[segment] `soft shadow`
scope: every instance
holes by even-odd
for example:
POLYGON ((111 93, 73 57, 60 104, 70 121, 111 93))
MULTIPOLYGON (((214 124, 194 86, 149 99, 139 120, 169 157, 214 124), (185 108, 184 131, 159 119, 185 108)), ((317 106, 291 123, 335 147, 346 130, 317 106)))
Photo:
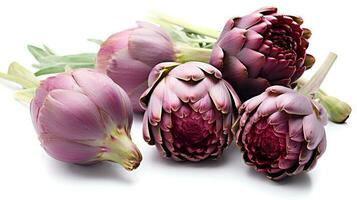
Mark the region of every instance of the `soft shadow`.
POLYGON ((124 169, 119 165, 114 163, 106 162, 103 162, 92 165, 83 165, 69 164, 63 163, 59 165, 56 165, 56 171, 66 175, 72 177, 80 179, 85 179, 108 180, 116 182, 120 182, 128 184, 132 184, 132 180, 128 178, 129 177, 122 173, 124 169))
POLYGON ((271 185, 272 184, 276 186, 293 189, 294 190, 302 190, 306 191, 310 189, 311 189, 312 184, 310 176, 306 173, 304 173, 304 172, 300 174, 295 176, 287 177, 285 179, 277 181, 270 180, 262 173, 260 173, 256 171, 252 168, 251 167, 248 171, 248 173, 249 177, 254 179, 260 182, 263 182, 271 185))
POLYGON ((303 189, 311 188, 312 185, 311 178, 308 173, 306 173, 302 172, 304 173, 295 176, 289 177, 288 177, 284 180, 277 182, 276 181, 277 185, 279 185, 285 187, 293 187, 303 189))
POLYGON ((178 168, 178 167, 199 168, 211 168, 222 167, 226 165, 227 165, 227 163, 231 162, 233 158, 232 159, 233 156, 238 157, 240 157, 236 154, 239 153, 235 147, 231 147, 235 145, 231 145, 228 149, 226 149, 222 156, 220 158, 216 159, 209 159, 197 162, 183 161, 176 161, 170 158, 165 158, 161 156, 159 152, 152 153, 150 159, 151 159, 156 163, 161 163, 165 165, 170 167, 174 167, 178 168))

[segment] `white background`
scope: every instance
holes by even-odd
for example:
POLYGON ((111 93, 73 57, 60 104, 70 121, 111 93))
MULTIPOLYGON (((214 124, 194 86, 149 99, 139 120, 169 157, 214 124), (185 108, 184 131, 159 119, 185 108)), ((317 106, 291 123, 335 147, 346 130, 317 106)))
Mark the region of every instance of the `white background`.
MULTIPOLYGON (((154 147, 148 145, 142 140, 141 125, 141 116, 136 116, 131 136, 142 152, 144 158, 140 167, 132 172, 127 172, 117 164, 105 163, 89 167, 84 167, 62 163, 47 156, 39 144, 30 119, 28 106, 15 101, 12 93, 19 86, 0 80, 0 146, 1 158, 0 171, 0 199, 107 199, 141 199, 145 198, 166 199, 287 199, 320 199, 332 198, 351 199, 356 198, 356 147, 357 135, 356 118, 353 112, 347 124, 339 125, 328 123, 327 128, 328 147, 325 154, 319 161, 316 168, 309 173, 277 183, 270 181, 245 165, 237 148, 233 145, 220 160, 197 163, 179 163, 161 158, 154 147)), ((9 63, 15 60, 28 67, 36 61, 28 54, 25 45, 30 43, 36 45, 47 44, 59 53, 96 52, 97 46, 86 41, 87 37, 103 39, 113 33, 134 26, 135 21, 142 19, 149 9, 161 11, 177 17, 214 28, 220 29, 230 16, 243 15, 266 5, 277 5, 281 12, 301 15, 305 20, 305 26, 310 28, 313 33, 308 51, 316 56, 318 66, 330 50, 336 52, 339 56, 333 68, 322 86, 327 92, 333 94, 350 103, 353 109, 357 107, 356 90, 356 31, 355 6, 348 1, 247 1, 227 1, 223 0, 215 1, 138 1, 134 0, 122 1, 45 1, 31 0, 33 1, 3 0, 0 4, 0 70, 6 72, 9 63)), ((310 75, 314 69, 305 74, 310 75)))

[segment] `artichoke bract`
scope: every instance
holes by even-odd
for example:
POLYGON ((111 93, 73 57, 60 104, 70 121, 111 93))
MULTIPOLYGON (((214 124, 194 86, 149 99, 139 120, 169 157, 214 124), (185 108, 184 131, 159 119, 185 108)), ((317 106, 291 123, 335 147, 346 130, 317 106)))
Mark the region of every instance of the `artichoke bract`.
POLYGON ((261 93, 268 87, 272 85, 281 85, 290 87, 292 83, 298 79, 306 69, 312 66, 315 60, 313 56, 305 53, 308 46, 308 38, 312 35, 309 30, 301 27, 303 20, 299 17, 281 14, 277 13, 277 8, 271 7, 267 8, 263 8, 243 17, 238 17, 228 20, 215 45, 210 59, 210 63, 222 71, 223 76, 233 87, 242 100, 246 100, 261 93))
POLYGON ((127 93, 132 103, 134 111, 138 112, 143 111, 139 103, 139 97, 147 88, 147 79, 151 69, 156 65, 162 62, 171 61, 175 61, 175 53, 173 44, 169 35, 159 27, 150 23, 138 22, 138 27, 125 30, 110 36, 102 45, 97 55, 96 68, 99 72, 104 72, 115 82, 123 88, 127 93))
POLYGON ((125 92, 106 75, 87 69, 81 69, 61 74, 60 74, 42 81, 30 105, 32 120, 42 146, 49 155, 58 160, 70 163, 81 164, 93 164, 97 162, 106 160, 116 162, 122 165, 125 169, 130 170, 135 169, 139 165, 142 158, 141 154, 136 146, 131 140, 130 133, 133 117, 132 109, 129 98, 125 92))
POLYGON ((141 98, 142 105, 146 109, 143 120, 143 132, 145 141, 151 145, 156 145, 157 148, 164 157, 170 157, 176 160, 198 161, 210 158, 214 159, 219 157, 227 146, 231 143, 233 135, 231 128, 237 117, 240 101, 233 89, 222 77, 221 73, 215 68, 209 64, 198 62, 188 62, 184 64, 174 63, 162 63, 154 67, 149 76, 148 83, 149 88, 144 93, 141 98))
POLYGON ((263 93, 246 101, 239 109, 239 121, 234 125, 239 127, 236 135, 237 143, 241 149, 245 161, 248 165, 253 166, 259 172, 265 173, 267 177, 276 180, 301 173, 303 171, 308 171, 314 167, 317 161, 325 151, 326 147, 326 137, 324 127, 327 122, 327 115, 323 107, 307 97, 289 88, 278 86, 271 86, 263 93))

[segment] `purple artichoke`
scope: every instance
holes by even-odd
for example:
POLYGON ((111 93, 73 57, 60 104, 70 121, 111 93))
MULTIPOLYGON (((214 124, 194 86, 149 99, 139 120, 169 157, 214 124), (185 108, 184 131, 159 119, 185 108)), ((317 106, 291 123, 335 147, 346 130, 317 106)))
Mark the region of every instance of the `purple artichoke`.
POLYGON ((267 88, 272 85, 281 85, 290 87, 292 83, 300 77, 307 68, 311 67, 314 62, 314 57, 305 53, 308 47, 308 43, 307 39, 311 36, 311 32, 307 29, 301 27, 303 20, 299 17, 286 15, 277 13, 277 8, 271 7, 261 9, 243 17, 238 17, 228 20, 215 45, 210 59, 210 63, 222 71, 223 77, 233 86, 241 100, 246 100, 261 93, 267 88))
POLYGON ((278 180, 288 176, 296 175, 304 171, 308 171, 314 167, 318 158, 323 154, 326 148, 326 137, 324 127, 327 122, 327 116, 323 108, 317 103, 289 88, 278 86, 271 86, 263 93, 246 101, 239 109, 240 118, 237 124, 239 127, 236 137, 237 143, 241 148, 245 162, 250 166, 254 166, 257 171, 265 173, 270 178, 274 180, 278 180))
POLYGON ((143 128, 144 138, 147 143, 151 145, 155 145, 164 157, 171 157, 176 160, 198 161, 210 158, 216 159, 221 155, 223 151, 231 142, 233 135, 231 127, 236 119, 240 100, 232 88, 222 77, 221 73, 211 65, 199 62, 188 62, 184 64, 172 63, 162 63, 156 66, 151 72, 148 79, 149 87, 141 97, 141 103, 146 110, 143 121, 143 128))
POLYGON ((40 141, 43 147, 49 155, 58 160, 70 163, 83 164, 90 164, 105 160, 116 162, 122 165, 125 169, 130 170, 135 169, 139 165, 142 158, 140 153, 136 146, 132 142, 130 136, 130 132, 133 116, 130 100, 124 91, 107 76, 87 69, 81 69, 68 73, 60 74, 42 81, 31 103, 31 116, 40 141))
POLYGON ((152 68, 159 63, 167 61, 175 61, 175 52, 173 44, 168 34, 159 27, 149 23, 139 22, 138 27, 125 30, 121 32, 112 35, 102 44, 97 56, 96 70, 106 73, 109 77, 126 91, 132 103, 134 111, 138 112, 143 111, 139 103, 139 97, 147 88, 147 78, 152 68))

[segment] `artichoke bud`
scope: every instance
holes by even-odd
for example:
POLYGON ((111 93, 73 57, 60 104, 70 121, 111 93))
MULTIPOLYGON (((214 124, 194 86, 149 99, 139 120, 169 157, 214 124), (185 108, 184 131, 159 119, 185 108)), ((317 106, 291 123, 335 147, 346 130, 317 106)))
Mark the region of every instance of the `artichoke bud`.
POLYGON ((31 103, 31 114, 34 126, 38 134, 41 144, 45 150, 51 157, 64 162, 78 164, 93 164, 105 160, 119 163, 127 170, 135 169, 139 164, 142 158, 140 152, 132 142, 129 134, 133 118, 133 113, 129 98, 125 92, 106 75, 87 69, 79 69, 54 76, 42 81, 31 103))
POLYGON ((147 89, 147 80, 151 70, 154 67, 158 64, 164 62, 178 62, 182 63, 193 60, 196 61, 208 62, 211 53, 210 49, 194 47, 187 44, 176 42, 172 36, 161 27, 147 22, 138 22, 138 27, 127 29, 112 35, 103 43, 97 55, 96 64, 96 70, 107 74, 112 80, 123 88, 127 93, 133 105, 134 112, 143 112, 144 110, 140 107, 139 98, 142 93, 147 89))
POLYGON ((304 22, 301 17, 278 13, 276 7, 266 7, 239 18, 228 19, 218 39, 213 48, 209 63, 221 70, 224 79, 231 83, 241 100, 245 101, 261 93, 270 86, 275 85, 280 85, 290 87, 304 72, 304 71, 312 66, 315 60, 311 55, 305 54, 309 44, 308 39, 312 33, 308 30, 300 25, 304 22))
POLYGON ((327 122, 327 115, 322 106, 312 100, 308 97, 300 94, 294 90, 286 87, 278 86, 271 86, 263 93, 244 102, 240 108, 239 124, 239 128, 236 134, 236 141, 243 153, 243 158, 248 165, 254 166, 257 171, 265 174, 269 178, 273 180, 280 180, 286 177, 297 175, 305 171, 309 171, 316 165, 317 161, 323 154, 326 148, 326 136, 324 127, 327 122))
POLYGON ((146 110, 143 119, 143 135, 146 142, 150 145, 155 145, 163 157, 168 157, 178 161, 191 161, 195 162, 207 159, 215 159, 219 158, 232 141, 233 133, 231 129, 233 124, 237 118, 240 101, 233 89, 226 81, 222 79, 222 74, 215 68, 209 64, 198 62, 188 62, 183 64, 168 62, 156 65, 150 73, 148 80, 148 88, 140 98, 142 107, 146 110))
POLYGON ((151 69, 157 64, 168 61, 176 61, 174 43, 168 34, 158 26, 144 22, 138 22, 138 27, 127 29, 112 35, 103 43, 97 55, 96 68, 97 71, 105 73, 116 83, 121 86, 128 95, 132 103, 134 112, 143 112, 143 109, 140 107, 139 100, 140 95, 147 89, 147 79, 151 69))

